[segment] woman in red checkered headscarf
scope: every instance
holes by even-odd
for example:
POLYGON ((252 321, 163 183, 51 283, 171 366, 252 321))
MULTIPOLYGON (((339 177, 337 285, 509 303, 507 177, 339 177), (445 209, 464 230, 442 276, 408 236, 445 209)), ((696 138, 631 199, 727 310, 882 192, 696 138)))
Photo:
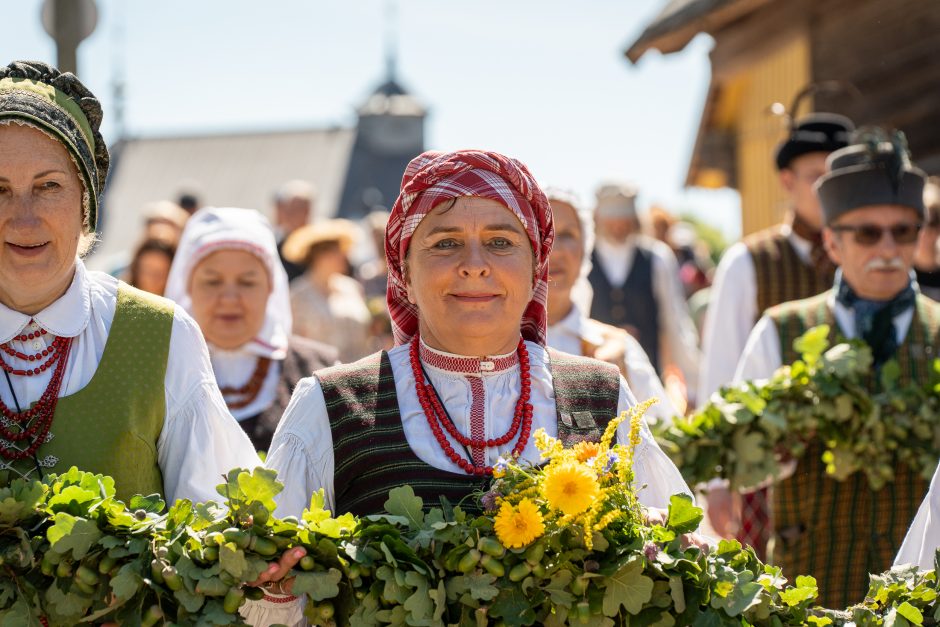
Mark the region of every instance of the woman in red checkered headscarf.
MULTIPOLYGON (((285 489, 277 498, 281 515, 298 515, 309 502, 311 493, 322 488, 330 507, 337 513, 373 514, 382 511, 389 489, 408 483, 429 507, 443 498, 471 510, 482 508, 470 495, 485 486, 498 459, 518 456, 537 464, 541 458, 531 435, 539 428, 569 444, 599 438, 610 419, 636 402, 616 366, 545 349, 548 264, 554 233, 550 203, 524 164, 494 152, 470 150, 449 153, 426 152, 409 163, 387 226, 385 246, 389 276, 387 299, 397 346, 354 363, 322 370, 299 384, 272 444, 266 463, 285 481, 285 489)), ((666 508, 671 494, 690 491, 675 468, 644 427, 635 453, 634 468, 640 501, 649 507, 666 508)), ((617 436, 627 443, 627 426, 617 436)))
MULTIPOLYGON (((609 419, 636 402, 616 367, 595 360, 548 351, 545 347, 548 261, 554 235, 551 210, 545 195, 523 163, 493 152, 470 150, 447 153, 426 152, 409 163, 387 227, 386 250, 389 272, 388 302, 397 346, 353 364, 322 370, 299 386, 275 436, 267 462, 286 482, 278 501, 281 515, 299 514, 309 502, 311 493, 322 488, 333 511, 372 515, 382 510, 389 489, 407 483, 431 507, 442 497, 472 510, 481 508, 469 496, 485 485, 500 457, 519 456, 535 464, 541 459, 531 434, 538 428, 570 445, 580 440, 599 439, 609 419)), ((644 428, 634 461, 640 500, 647 506, 665 508, 672 493, 690 492, 678 472, 644 428)), ((628 425, 617 437, 626 443, 628 425)))
POLYGON ((532 293, 521 319, 521 333, 524 338, 545 345, 548 259, 554 237, 551 209, 546 197, 524 164, 494 152, 467 150, 452 153, 426 152, 410 162, 403 177, 400 195, 395 204, 387 225, 385 245, 390 277, 387 299, 397 345, 412 339, 419 327, 418 308, 409 299, 405 267, 410 245, 418 225, 441 204, 452 203, 461 198, 479 198, 498 204, 515 217, 528 241, 533 258, 532 293))

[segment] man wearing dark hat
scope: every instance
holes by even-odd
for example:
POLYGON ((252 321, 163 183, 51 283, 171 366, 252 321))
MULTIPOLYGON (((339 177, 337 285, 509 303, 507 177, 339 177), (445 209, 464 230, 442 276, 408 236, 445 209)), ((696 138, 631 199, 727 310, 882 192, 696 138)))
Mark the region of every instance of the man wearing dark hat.
POLYGON ((636 190, 628 184, 610 183, 598 188, 595 212, 596 242, 591 258, 592 269, 587 277, 593 291, 590 318, 625 329, 636 338, 661 376, 667 364, 679 369, 689 390, 694 390, 697 383, 699 360, 696 330, 685 301, 675 254, 666 244, 641 234, 635 202, 636 190))
MULTIPOLYGON (((820 206, 812 187, 825 171, 825 160, 831 152, 846 146, 854 124, 844 116, 828 113, 814 113, 800 120, 776 149, 775 159, 780 183, 786 193, 789 206, 785 222, 751 235, 728 249, 718 265, 708 305, 703 336, 703 357, 697 397, 699 403, 703 405, 714 392, 731 381, 749 333, 763 312, 773 305, 814 295, 831 288, 834 268, 822 246, 821 235, 822 220, 820 206)), ((739 522, 731 522, 739 516, 733 512, 727 490, 715 489, 709 496, 709 516, 716 531, 723 536, 732 533, 737 525, 738 539, 756 548, 761 556, 770 533, 769 517, 761 492, 745 497, 739 522)))
MULTIPOLYGON (((890 359, 898 360, 902 383, 927 384, 933 356, 940 354, 940 304, 920 294, 912 271, 917 239, 924 216, 923 189, 926 176, 910 164, 903 136, 871 131, 859 143, 833 153, 828 160, 829 171, 816 186, 823 210, 825 248, 839 267, 833 288, 811 298, 789 302, 769 309, 751 333, 735 376, 737 381, 768 377, 779 367, 799 358, 792 346, 794 339, 810 328, 826 323, 831 327, 831 343, 844 338, 860 338, 872 348, 876 373, 890 359)), ((868 586, 868 573, 879 573, 890 567, 905 532, 927 490, 927 483, 900 463, 895 469, 895 481, 878 492, 872 490, 862 472, 840 482, 826 476, 820 443, 810 443, 791 476, 778 479, 773 488, 772 506, 776 540, 773 558, 789 579, 803 573, 818 578, 821 604, 830 607, 842 607, 862 601, 868 586)))

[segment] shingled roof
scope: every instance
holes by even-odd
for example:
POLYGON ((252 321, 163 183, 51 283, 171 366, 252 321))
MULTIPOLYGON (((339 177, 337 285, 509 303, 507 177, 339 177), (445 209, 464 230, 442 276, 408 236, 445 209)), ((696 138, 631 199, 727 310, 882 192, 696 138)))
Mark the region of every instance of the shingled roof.
POLYGON ((193 184, 206 205, 253 208, 270 215, 274 191, 287 180, 298 179, 312 183, 317 189, 317 216, 331 216, 337 212, 356 134, 355 128, 328 128, 307 130, 125 139, 117 148, 115 162, 106 190, 103 206, 101 241, 89 265, 124 251, 135 242, 142 230, 142 211, 149 202, 166 199, 175 199, 180 190, 193 184))
POLYGON ((654 48, 665 54, 676 52, 682 49, 700 32, 711 32, 751 12, 760 5, 766 4, 773 0, 669 0, 659 14, 645 29, 638 39, 631 44, 625 54, 631 62, 636 63, 645 52, 654 48))

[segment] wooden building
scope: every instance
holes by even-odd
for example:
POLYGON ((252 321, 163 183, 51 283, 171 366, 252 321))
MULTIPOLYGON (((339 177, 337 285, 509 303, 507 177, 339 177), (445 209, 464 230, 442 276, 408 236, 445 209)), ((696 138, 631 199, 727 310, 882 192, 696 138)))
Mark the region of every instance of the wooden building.
POLYGON ((715 42, 711 55, 712 77, 686 181, 687 186, 738 188, 742 198, 742 233, 747 234, 779 221, 784 207, 772 158, 773 148, 785 135, 784 119, 771 113, 773 102, 789 107, 795 95, 809 84, 835 80, 845 81, 858 90, 820 94, 803 102, 799 115, 812 110, 844 113, 859 125, 872 124, 898 128, 906 132, 915 163, 930 173, 940 173, 940 0, 669 0, 662 11, 625 53, 634 64, 651 48, 666 54, 681 50, 699 33, 709 33, 715 42))

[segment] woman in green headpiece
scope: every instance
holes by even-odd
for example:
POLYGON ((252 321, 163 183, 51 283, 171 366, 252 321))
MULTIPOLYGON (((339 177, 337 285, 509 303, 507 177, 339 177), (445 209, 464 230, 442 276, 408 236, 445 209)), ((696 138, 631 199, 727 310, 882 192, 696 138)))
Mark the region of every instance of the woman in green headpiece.
POLYGON ((37 62, 15 62, 0 68, 0 351, 0 483, 18 475, 33 478, 75 467, 115 477, 118 496, 159 493, 167 499, 188 498, 199 501, 215 498, 214 486, 221 474, 233 467, 254 467, 260 463, 251 444, 228 411, 213 376, 206 345, 194 320, 170 301, 141 292, 102 273, 88 271, 81 259, 94 242, 100 199, 109 168, 109 154, 99 131, 102 114, 98 100, 75 76, 37 62))

